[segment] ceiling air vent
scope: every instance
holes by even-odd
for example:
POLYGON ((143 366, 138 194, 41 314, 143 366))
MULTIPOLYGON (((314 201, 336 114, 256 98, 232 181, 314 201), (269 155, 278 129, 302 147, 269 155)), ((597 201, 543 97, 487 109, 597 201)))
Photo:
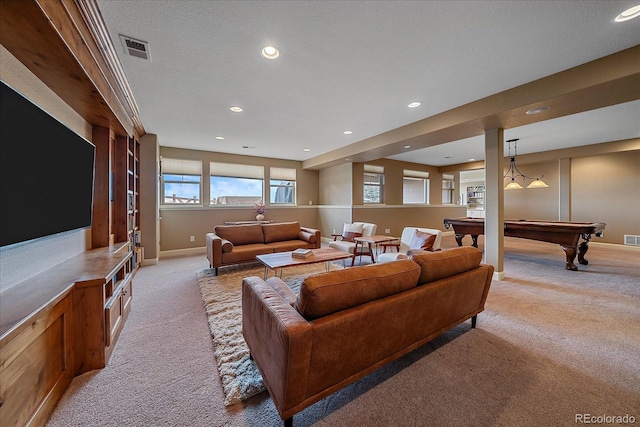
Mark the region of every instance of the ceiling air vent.
POLYGON ((120 35, 120 37, 125 53, 131 56, 151 61, 150 55, 148 43, 144 41, 138 40, 128 36, 120 35))

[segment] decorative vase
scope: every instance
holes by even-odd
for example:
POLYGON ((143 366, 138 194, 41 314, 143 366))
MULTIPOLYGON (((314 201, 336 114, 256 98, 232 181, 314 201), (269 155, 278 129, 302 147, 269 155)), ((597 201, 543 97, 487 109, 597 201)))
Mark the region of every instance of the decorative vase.
POLYGON ((263 214, 257 214, 256 216, 256 220, 259 221, 263 221, 265 217, 264 216, 263 214))

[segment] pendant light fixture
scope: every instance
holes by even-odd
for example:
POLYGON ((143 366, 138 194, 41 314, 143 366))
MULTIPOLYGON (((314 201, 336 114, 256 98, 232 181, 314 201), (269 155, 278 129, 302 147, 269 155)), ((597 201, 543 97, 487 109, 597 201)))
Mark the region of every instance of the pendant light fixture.
POLYGON ((545 188, 549 186, 543 181, 542 182, 543 174, 539 177, 528 177, 521 172, 516 165, 517 147, 517 141, 520 139, 512 139, 507 141, 509 145, 509 150, 510 164, 508 169, 504 176, 504 178, 510 175, 511 181, 505 186, 504 190, 520 189, 524 188, 520 184, 516 182, 516 177, 520 176, 524 182, 525 179, 534 180, 526 188, 545 188), (514 156, 511 155, 511 148, 512 142, 514 147, 514 156))

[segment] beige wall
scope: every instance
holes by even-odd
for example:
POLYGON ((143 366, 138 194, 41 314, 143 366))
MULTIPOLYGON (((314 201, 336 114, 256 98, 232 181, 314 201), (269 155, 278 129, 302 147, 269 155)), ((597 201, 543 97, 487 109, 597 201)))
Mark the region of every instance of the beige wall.
POLYGON ((151 134, 146 134, 140 140, 140 172, 138 170, 140 186, 139 190, 141 207, 140 214, 141 245, 144 251, 143 265, 156 263, 160 253, 159 241, 160 235, 159 188, 157 185, 159 173, 159 144, 157 135, 151 134))
MULTIPOLYGON (((515 180, 525 188, 520 190, 504 190, 504 219, 532 219, 556 221, 559 220, 559 186, 558 161, 552 161, 550 162, 522 165, 517 167, 527 176, 536 177, 543 175, 543 179, 549 186, 548 188, 530 189, 525 187, 532 181, 528 180, 524 182, 520 179, 515 180)), ((505 178, 504 185, 510 183, 510 178, 505 178)))
MULTIPOLYGON (((302 170, 302 162, 287 160, 237 155, 195 150, 189 150, 166 147, 160 147, 160 156, 167 158, 201 160, 203 164, 203 176, 209 176, 209 163, 213 161, 264 166, 267 175, 271 166, 279 167, 296 168, 297 207, 273 207, 268 204, 268 195, 265 201, 267 205, 265 216, 267 220, 282 221, 299 221, 302 226, 318 227, 318 212, 316 208, 319 201, 319 172, 314 170, 302 170)), ((226 221, 238 221, 255 220, 255 213, 252 206, 239 208, 221 207, 210 207, 205 205, 196 207, 160 207, 160 252, 167 251, 205 247, 205 233, 212 232, 215 225, 222 224, 226 221), (190 236, 195 236, 195 241, 190 243, 190 236)), ((209 179, 203 179, 203 190, 206 198, 209 193, 209 179)))
MULTIPOLYGON (((505 191, 504 204, 504 218, 509 219, 565 220, 591 222, 603 222, 607 224, 603 238, 592 238, 593 242, 623 244, 625 234, 640 235, 640 150, 618 151, 598 153, 592 156, 582 156, 586 150, 580 146, 571 153, 564 149, 562 158, 517 166, 528 176, 538 176, 544 173, 544 180, 550 188, 513 190, 505 191)), ((505 179, 505 185, 510 180, 505 179)))
MULTIPOLYGON (((366 163, 369 164, 384 167, 385 182, 384 191, 384 204, 389 205, 403 205, 403 191, 402 193, 404 169, 429 172, 430 176, 430 197, 429 204, 434 205, 440 205, 442 202, 442 184, 441 186, 442 174, 438 167, 427 165, 388 159, 380 159, 366 163)), ((363 183, 364 163, 355 163, 353 166, 353 195, 354 205, 363 205, 363 183)))
MULTIPOLYGON (((466 205, 442 205, 433 203, 433 196, 441 197, 441 173, 434 167, 391 160, 383 160, 370 163, 385 165, 385 196, 387 203, 383 205, 365 205, 349 202, 361 196, 363 163, 350 163, 314 172, 309 176, 300 174, 298 200, 316 195, 320 203, 311 205, 301 203, 298 207, 267 208, 267 219, 278 221, 297 220, 303 225, 320 229, 324 238, 328 239, 333 231, 341 232, 344 223, 356 221, 372 222, 378 224, 378 233, 399 236, 405 226, 422 226, 444 230, 443 218, 466 216, 466 205), (405 206, 401 205, 402 191, 402 172, 404 168, 430 171, 432 204, 425 206, 405 206), (318 186, 307 193, 303 188, 318 186)), ((640 234, 640 171, 640 150, 601 154, 571 159, 571 221, 600 221, 608 223, 604 238, 592 241, 607 243, 622 243, 624 234, 640 234)), ((252 220, 255 214, 251 208, 223 208, 194 207, 185 209, 161 209, 161 252, 204 247, 204 235, 216 225, 227 221, 252 220), (195 242, 188 241, 193 234, 195 242)), ((559 220, 560 201, 566 191, 560 184, 560 159, 518 164, 523 173, 532 176, 543 175, 549 187, 544 189, 527 189, 505 192, 505 218, 559 220)), ((274 163, 274 159, 251 158, 203 152, 203 160, 214 159, 240 163, 247 161, 267 166, 274 163)), ((178 155, 176 149, 161 149, 163 155, 178 155)), ((182 155, 201 153, 188 150, 180 150, 182 155)), ((576 149, 576 155, 584 150, 576 149)))
POLYGON ((640 150, 621 153, 614 153, 593 157, 572 159, 571 178, 572 221, 606 222, 605 236, 601 239, 595 239, 591 241, 622 244, 624 234, 640 235, 640 150))
POLYGON ((343 165, 327 168, 319 171, 319 205, 352 205, 352 194, 351 187, 353 171, 351 162, 343 165))

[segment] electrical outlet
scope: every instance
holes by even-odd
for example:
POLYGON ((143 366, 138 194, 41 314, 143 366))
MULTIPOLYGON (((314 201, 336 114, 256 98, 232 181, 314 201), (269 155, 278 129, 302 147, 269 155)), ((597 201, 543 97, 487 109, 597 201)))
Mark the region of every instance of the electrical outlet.
POLYGON ((195 236, 190 236, 190 242, 195 242, 195 236))
POLYGON ((386 228, 388 229, 385 229, 385 233, 388 233, 386 234, 390 233, 390 229, 386 228))

